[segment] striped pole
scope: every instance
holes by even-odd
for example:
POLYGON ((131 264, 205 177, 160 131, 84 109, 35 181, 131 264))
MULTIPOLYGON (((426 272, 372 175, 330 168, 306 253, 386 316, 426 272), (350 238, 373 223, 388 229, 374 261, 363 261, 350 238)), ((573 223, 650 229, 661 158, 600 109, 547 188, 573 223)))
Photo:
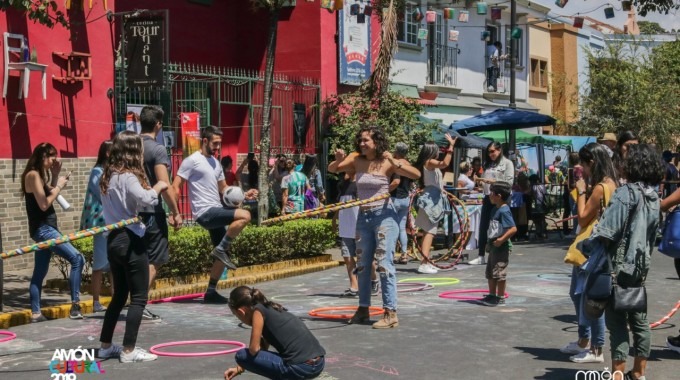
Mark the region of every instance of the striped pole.
POLYGON ((60 237, 40 242, 10 251, 0 253, 0 258, 4 260, 10 257, 21 255, 32 252, 49 248, 57 245, 95 235, 109 231, 122 228, 126 226, 140 222, 140 217, 136 217, 108 225, 95 227, 60 236, 60 237))
POLYGON ((662 318, 658 321, 650 324, 650 328, 655 328, 663 324, 669 319, 677 312, 680 307, 680 301, 678 301, 668 314, 662 318))
POLYGON ((334 204, 328 205, 314 209, 307 210, 295 213, 269 219, 263 221, 262 224, 267 225, 279 222, 287 221, 315 216, 329 212, 350 208, 363 205, 390 197, 390 193, 386 193, 374 197, 363 200, 359 200, 347 201, 334 204))

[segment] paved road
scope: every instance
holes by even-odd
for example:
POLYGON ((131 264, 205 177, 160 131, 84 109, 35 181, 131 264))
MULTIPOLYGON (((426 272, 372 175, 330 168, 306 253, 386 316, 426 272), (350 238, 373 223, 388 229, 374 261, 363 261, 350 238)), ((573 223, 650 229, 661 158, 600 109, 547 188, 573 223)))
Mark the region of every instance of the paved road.
MULTIPOLYGON (((437 294, 444 290, 485 288, 482 266, 461 265, 455 270, 427 277, 453 277, 461 280, 459 284, 438 286, 433 290, 399 294, 399 328, 391 330, 373 330, 368 326, 348 326, 340 322, 310 319, 306 313, 314 307, 356 305, 356 300, 336 296, 347 287, 345 269, 341 267, 326 271, 260 284, 259 288, 304 320, 328 351, 326 369, 321 379, 574 379, 578 370, 602 370, 610 364, 575 364, 558 351, 563 345, 576 339, 576 326, 573 308, 568 295, 570 267, 561 263, 567 241, 550 241, 542 244, 517 245, 511 257, 508 285, 509 298, 505 308, 489 308, 472 303, 439 298, 437 294)), ((56 348, 96 348, 103 316, 98 314, 83 321, 58 320, 12 328, 19 338, 0 344, 0 378, 25 379, 50 379, 48 364, 56 348)), ((195 339, 223 339, 248 342, 249 328, 240 325, 225 306, 204 305, 197 300, 183 303, 170 303, 150 306, 153 312, 163 316, 163 322, 142 325, 138 344, 145 348, 164 342, 195 339)), ((90 374, 78 375, 77 379, 220 379, 224 370, 233 364, 233 355, 202 358, 161 358, 155 362, 122 364, 115 360, 101 361, 104 375, 90 374)), ((680 286, 670 258, 655 253, 648 283, 650 319, 657 320, 667 313, 677 300, 680 286)), ((680 354, 665 349, 665 336, 677 333, 678 315, 652 333, 652 356, 649 362, 648 379, 676 379, 680 363, 680 354)), ((398 267, 400 279, 412 278, 414 282, 426 277, 415 273, 416 263, 398 267)), ((114 340, 122 341, 124 322, 119 322, 114 340)), ((186 350, 212 350, 216 347, 182 347, 186 350)), ((241 379, 256 379, 254 375, 247 373, 241 379)), ((374 297, 375 304, 381 306, 379 297, 374 297)))

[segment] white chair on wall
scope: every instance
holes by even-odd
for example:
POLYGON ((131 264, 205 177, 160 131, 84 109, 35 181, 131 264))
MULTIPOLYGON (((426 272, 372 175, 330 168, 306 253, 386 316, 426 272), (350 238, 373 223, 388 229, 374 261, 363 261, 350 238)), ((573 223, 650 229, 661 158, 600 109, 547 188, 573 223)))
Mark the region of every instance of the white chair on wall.
POLYGON ((40 71, 42 74, 41 82, 42 88, 42 97, 46 100, 46 71, 47 65, 40 64, 32 62, 23 62, 23 53, 25 45, 24 36, 20 34, 15 34, 4 32, 3 35, 4 65, 3 92, 3 98, 7 96, 7 92, 10 70, 20 71, 19 100, 23 97, 28 97, 31 71, 40 71), (17 40, 19 47, 14 47, 9 44, 13 40, 17 40))

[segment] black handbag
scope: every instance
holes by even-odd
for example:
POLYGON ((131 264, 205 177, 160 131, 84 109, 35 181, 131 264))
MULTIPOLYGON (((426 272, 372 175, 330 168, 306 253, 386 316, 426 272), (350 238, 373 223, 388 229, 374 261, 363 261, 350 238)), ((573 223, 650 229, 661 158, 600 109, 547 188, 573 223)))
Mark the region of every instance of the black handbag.
POLYGON ((614 284, 612 296, 612 308, 618 312, 647 312, 647 297, 645 285, 638 287, 631 287, 625 288, 614 284))

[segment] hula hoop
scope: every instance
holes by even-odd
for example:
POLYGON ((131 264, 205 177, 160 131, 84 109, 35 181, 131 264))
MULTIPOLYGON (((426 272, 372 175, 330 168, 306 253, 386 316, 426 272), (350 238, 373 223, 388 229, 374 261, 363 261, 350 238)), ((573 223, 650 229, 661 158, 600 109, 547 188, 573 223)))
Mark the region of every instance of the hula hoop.
POLYGON ((650 328, 655 328, 663 324, 669 319, 677 312, 680 307, 680 300, 679 300, 667 315, 662 318, 658 321, 650 324, 650 328))
MULTIPOLYGON (((312 317, 322 318, 327 319, 344 319, 351 318, 354 314, 344 314, 326 313, 324 312, 337 311, 355 311, 359 308, 356 306, 340 306, 336 307, 326 307, 314 309, 307 313, 312 317)), ((379 307, 369 306, 369 316, 378 316, 384 314, 384 309, 379 307)))
POLYGON ((425 282, 430 285, 434 287, 438 286, 453 285, 460 283, 460 279, 449 277, 430 277, 432 278, 424 277, 415 277, 413 278, 406 278, 398 281, 398 283, 408 283, 414 281, 425 282))
MULTIPOLYGON (((458 300, 480 300, 484 297, 462 296, 458 294, 478 293, 488 293, 488 289, 463 289, 459 290, 455 290, 443 292, 439 294, 439 297, 442 298, 458 300)), ((508 298, 509 294, 505 291, 504 298, 508 298)))
POLYGON ((150 348, 150 352, 159 356, 178 357, 198 357, 222 355, 233 353, 247 346, 245 344, 237 341, 219 340, 193 340, 191 341, 182 341, 165 343, 156 345, 150 348), (228 350, 192 353, 170 352, 159 351, 159 349, 172 346, 191 345, 202 345, 205 344, 233 345, 238 347, 228 350))
POLYGON ((21 255, 40 250, 47 249, 51 247, 87 237, 96 235, 104 232, 122 228, 129 225, 138 223, 141 221, 139 216, 107 225, 95 227, 59 236, 59 237, 35 243, 31 245, 0 253, 0 258, 4 260, 10 257, 21 255))
POLYGON ((430 284, 426 283, 414 282, 402 282, 397 284, 397 292, 412 292, 430 290, 434 288, 434 286, 430 284), (403 289, 399 289, 399 287, 408 287, 406 286, 410 286, 410 288, 403 289))
POLYGON ((164 303, 169 302, 173 302, 192 299, 203 297, 204 293, 196 293, 194 294, 184 295, 168 297, 156 300, 154 300, 148 301, 149 304, 164 303))
POLYGON ((14 333, 9 331, 0 331, 0 335, 6 336, 4 338, 0 338, 0 343, 10 341, 16 338, 18 336, 14 333))
POLYGON ((450 204, 452 210, 456 215, 461 231, 457 239, 444 255, 436 259, 432 259, 423 255, 421 246, 417 243, 417 234, 419 229, 415 226, 413 213, 411 212, 414 208, 415 197, 423 191, 419 190, 411 194, 407 225, 411 227, 412 243, 415 248, 411 252, 411 256, 417 259, 426 261, 440 270, 453 270, 462 258, 463 251, 471 236, 469 215, 466 204, 452 194, 445 191, 443 192, 450 204), (447 265, 437 264, 441 261, 448 260, 453 257, 455 258, 453 263, 447 265), (458 210, 457 205, 461 207, 462 213, 458 210))
POLYGON ((323 206, 318 208, 303 211, 272 218, 262 221, 262 225, 267 225, 275 223, 315 216, 334 211, 350 208, 367 204, 376 201, 385 199, 390 197, 390 193, 386 193, 374 197, 362 200, 351 200, 323 206))

